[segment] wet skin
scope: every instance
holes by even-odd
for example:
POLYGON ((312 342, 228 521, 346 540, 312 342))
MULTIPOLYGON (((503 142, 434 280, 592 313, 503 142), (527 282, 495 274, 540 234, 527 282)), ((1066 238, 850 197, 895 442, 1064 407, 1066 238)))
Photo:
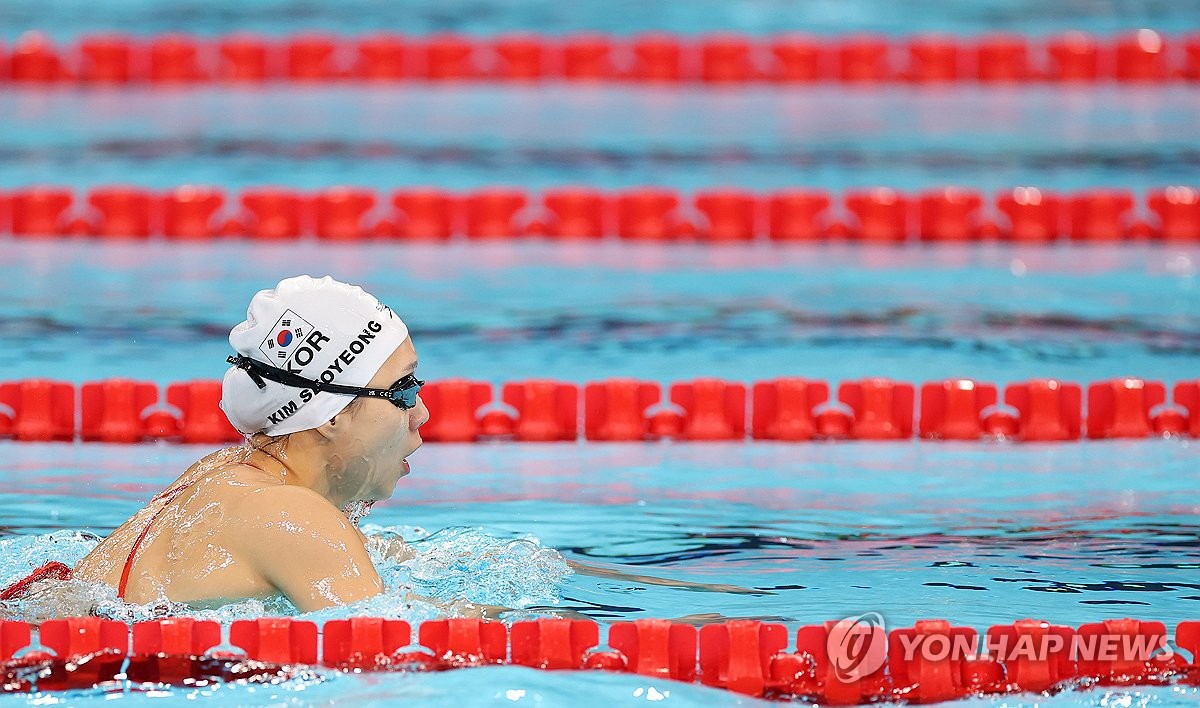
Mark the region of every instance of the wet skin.
MULTIPOLYGON (((428 410, 418 396, 416 407, 405 411, 382 399, 360 398, 324 425, 288 436, 285 444, 231 448, 210 454, 189 468, 169 489, 191 485, 175 498, 154 500, 123 524, 76 565, 74 576, 80 580, 106 582, 116 587, 133 544, 155 513, 159 513, 139 549, 127 584, 126 601, 142 604, 162 598, 175 602, 206 603, 283 594, 303 612, 352 603, 383 592, 383 585, 367 554, 365 538, 341 510, 350 502, 389 499, 399 479, 408 473, 407 457, 422 444, 419 429, 428 419, 428 410)), ((366 386, 384 389, 415 370, 418 355, 408 338, 390 356, 366 386)))

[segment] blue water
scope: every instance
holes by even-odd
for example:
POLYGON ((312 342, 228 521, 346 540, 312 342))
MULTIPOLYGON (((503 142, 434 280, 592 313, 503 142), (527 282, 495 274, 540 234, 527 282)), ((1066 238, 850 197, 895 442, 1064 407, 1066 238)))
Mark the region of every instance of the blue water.
MULTIPOLYGON (((0 380, 47 376, 76 383, 116 376, 167 382, 221 375, 228 334, 252 293, 294 273, 333 274, 374 291, 410 323, 425 378, 467 377, 497 383, 535 377, 575 382, 630 376, 666 383, 705 375, 748 382, 787 375, 838 381, 880 375, 915 382, 965 376, 1001 384, 1049 375, 1079 382, 1131 375, 1171 382, 1200 377, 1196 246, 907 247, 588 244, 323 244, 34 242, 0 235, 0 380)), ((1200 617, 1200 534, 1193 441, 1177 439, 1034 445, 940 443, 427 445, 412 457, 413 473, 367 520, 372 537, 403 536, 419 551, 411 563, 376 561, 390 591, 363 606, 312 615, 315 620, 363 612, 421 620, 435 610, 402 602, 403 587, 443 600, 461 597, 512 607, 508 619, 572 611, 606 622, 647 617, 755 617, 797 626, 876 610, 892 628, 935 616, 978 628, 1032 616, 1072 625, 1123 615, 1175 623, 1200 617), (566 559, 675 583, 571 574, 566 559)), ((325 186, 350 183, 379 191, 424 183, 456 191, 502 183, 534 191, 575 182, 610 190, 652 183, 685 192, 726 184, 761 192, 800 185, 833 191, 880 184, 911 191, 954 182, 988 192, 1023 184, 1068 191, 1104 185, 1143 191, 1171 183, 1195 184, 1200 173, 1200 88, 1178 83, 1166 86, 879 88, 730 88, 426 86, 154 90, 0 89, 0 191, 46 182, 82 190, 119 181, 160 189, 180 184, 325 186)), ((61 42, 98 31, 286 34, 316 28, 348 35, 386 29, 415 35, 453 30, 481 37, 514 30, 771 34, 799 30, 822 34, 1016 31, 1036 38, 1072 28, 1108 35, 1147 25, 1176 37, 1196 30, 1200 1, 934 2, 731 0, 616 2, 216 0, 11 0, 0 4, 0 40, 8 47, 26 29, 42 29, 61 42)), ((0 585, 48 558, 74 560, 209 449, 166 445, 29 444, 0 441, 0 585)), ((324 672, 270 686, 237 685, 127 696, 173 704, 204 698, 239 704, 307 705, 320 703, 454 705, 668 702, 708 706, 754 702, 725 692, 628 675, 537 672, 506 667, 431 675, 345 676, 324 672)), ((1194 704, 1194 687, 1067 692, 1038 702, 1056 705, 1194 704)), ((108 703, 128 686, 87 693, 3 697, 3 703, 108 703)), ((131 619, 149 610, 115 603, 110 589, 79 589, 102 612, 131 619)), ((222 620, 295 610, 249 602, 209 611, 222 620)), ((992 705, 1033 702, 1025 696, 963 702, 992 705)))
MULTIPOLYGON (((538 597, 525 604, 575 610, 606 621, 719 613, 731 617, 763 617, 797 626, 877 610, 896 628, 933 615, 980 628, 1033 615, 1073 626, 1109 616, 1136 616, 1174 623, 1195 618, 1200 602, 1200 543, 1195 534, 1194 443, 1156 440, 1047 445, 912 443, 860 444, 630 444, 426 445, 411 460, 414 471, 368 518, 369 523, 409 534, 472 526, 499 540, 530 536, 570 558, 685 581, 733 584, 752 592, 732 595, 570 575, 556 588, 559 598, 538 597)), ((6 444, 0 471, 0 512, 8 535, 32 536, 66 528, 106 535, 204 451, 204 447, 6 444)), ((468 549, 484 537, 456 538, 465 531, 442 531, 425 544, 468 549)), ((517 551, 489 549, 498 559, 497 576, 537 572, 504 564, 517 551)), ((462 580, 448 569, 429 574, 430 592, 462 580)), ((488 581, 474 578, 474 600, 499 602, 498 589, 481 589, 488 581)), ((0 582, 11 581, 14 569, 3 569, 0 582)))
POLYGON ((8 241, 0 268, 0 368, 8 378, 48 376, 74 381, 133 375, 158 382, 220 377, 226 365, 228 328, 243 318, 250 295, 291 273, 328 273, 365 286, 399 312, 411 327, 425 376, 470 378, 495 382, 548 377, 577 383, 630 375, 664 383, 706 375, 747 382, 788 375, 839 381, 880 375, 915 382, 967 376, 1000 384, 1050 375, 1082 383, 1128 375, 1170 382, 1198 377, 1195 360, 1200 348, 1200 310, 1195 306, 1200 249, 1193 247, 1018 247, 982 245, 958 247, 706 246, 544 243, 434 246, 297 244, 293 245, 54 242, 8 241))
POLYGON ((913 0, 901 4, 884 0, 812 0, 804 3, 785 0, 690 0, 686 2, 619 0, 583 0, 567 4, 550 0, 446 0, 442 2, 349 0, 337 4, 312 0, 264 0, 250 3, 237 0, 112 0, 101 4, 84 0, 10 0, 0 6, 0 37, 14 37, 27 27, 52 30, 55 36, 69 37, 108 29, 147 34, 176 30, 211 35, 238 30, 280 34, 312 29, 352 34, 385 29, 415 34, 448 31, 478 34, 519 31, 550 33, 597 31, 625 34, 649 31, 691 33, 733 31, 757 34, 797 31, 831 35, 865 31, 904 35, 923 31, 980 34, 999 30, 1044 35, 1073 29, 1108 34, 1145 26, 1177 34, 1195 29, 1200 6, 1196 0, 1067 0, 1051 3, 1032 0, 978 0, 948 3, 937 0, 913 0))
MULTIPOLYGON (((1196 617, 1200 547, 1195 528, 1194 445, 1187 440, 1043 445, 903 443, 823 445, 660 444, 427 445, 412 457, 414 472, 369 518, 368 535, 393 532, 418 539, 419 567, 381 570, 393 589, 398 577, 429 596, 455 595, 527 609, 509 617, 544 611, 575 611, 606 622, 647 617, 753 617, 795 626, 877 611, 891 627, 909 626, 918 618, 941 617, 979 629, 1029 616, 1075 625, 1105 617, 1134 616, 1174 623, 1196 617), (557 548, 566 558, 671 580, 739 585, 745 593, 699 590, 574 575, 556 579, 549 561, 530 565, 530 548, 557 548)), ((208 448, 181 446, 123 446, 0 443, 0 517, 5 524, 0 584, 37 562, 87 549, 88 543, 44 536, 64 527, 104 535, 208 448)), ((398 700, 413 692, 436 705, 514 700, 507 691, 525 691, 524 700, 557 702, 573 690, 595 690, 610 700, 631 700, 652 686, 686 705, 728 704, 736 698, 719 692, 638 677, 553 674, 505 669, 468 672, 452 682, 435 676, 369 676, 357 679, 324 675, 275 687, 225 687, 216 693, 240 699, 307 702, 319 696, 398 700)), ((1159 688, 1061 695, 1055 704, 1103 704, 1102 700, 1170 701, 1196 695, 1194 689, 1159 688)), ((411 619, 422 615, 385 594, 372 610, 411 619)), ((227 620, 263 611, 246 603, 214 615, 227 620)), ((314 619, 356 614, 354 609, 313 615, 314 619)), ((208 692, 171 689, 165 698, 208 692)))
POLYGON ((349 183, 384 192, 400 186, 433 185, 457 191, 502 183, 531 190, 580 183, 610 190, 653 183, 684 191, 730 185, 761 192, 799 185, 832 191, 881 185, 912 191, 956 183, 989 193, 1024 184, 1068 192, 1103 185, 1142 191, 1170 184, 1194 184, 1200 165, 1195 126, 1200 124, 1200 90, 1189 84, 1150 88, 1107 86, 1091 89, 1056 86, 998 87, 801 87, 778 91, 763 87, 699 88, 548 86, 539 88, 401 85, 387 88, 281 87, 262 89, 98 90, 34 90, 5 88, 0 99, 0 190, 44 182, 82 188, 121 182, 162 189, 188 183, 213 184, 232 189, 276 183, 311 189, 349 183))

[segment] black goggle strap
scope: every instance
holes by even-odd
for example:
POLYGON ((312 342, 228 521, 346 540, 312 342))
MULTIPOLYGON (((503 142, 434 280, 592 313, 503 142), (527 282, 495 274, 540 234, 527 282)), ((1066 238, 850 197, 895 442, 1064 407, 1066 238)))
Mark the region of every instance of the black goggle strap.
POLYGON ((268 365, 251 358, 239 355, 227 357, 227 361, 246 372, 260 389, 265 388, 264 378, 290 387, 311 389, 315 391, 358 396, 388 397, 387 391, 328 383, 312 380, 291 372, 268 365))
MULTIPOLYGON (((291 372, 271 366, 248 357, 238 355, 227 357, 228 362, 245 371, 261 390, 266 386, 264 379, 273 381, 290 387, 311 389, 315 391, 347 395, 380 398, 397 401, 397 395, 414 388, 419 390, 424 383, 411 374, 400 380, 397 385, 387 389, 378 389, 349 386, 312 380, 291 372), (410 378, 412 384, 400 385, 407 383, 410 378)), ((398 399, 407 405, 407 401, 402 396, 398 399)))

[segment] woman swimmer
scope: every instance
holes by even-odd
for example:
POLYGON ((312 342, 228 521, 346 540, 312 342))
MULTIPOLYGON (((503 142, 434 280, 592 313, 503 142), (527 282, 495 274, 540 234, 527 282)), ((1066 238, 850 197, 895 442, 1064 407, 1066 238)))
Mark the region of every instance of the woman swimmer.
MULTIPOLYGON (((211 606, 237 600, 283 594, 302 612, 353 603, 381 593, 384 588, 355 521, 372 503, 391 497, 399 479, 409 473, 408 458, 422 443, 419 431, 430 415, 419 394, 423 382, 416 378, 417 354, 404 323, 389 308, 358 287, 325 278, 299 276, 283 280, 272 290, 259 291, 251 300, 246 320, 232 329, 228 340, 236 352, 224 377, 221 407, 237 429, 248 436, 248 444, 212 453, 196 463, 72 568, 53 562, 0 593, 0 600, 21 597, 38 579, 67 579, 106 583, 116 588, 120 599, 137 604, 161 602, 211 606)), ((765 591, 664 579, 567 561, 574 571, 606 578, 706 591, 761 594, 765 591)), ((455 613, 490 616, 506 608, 454 603, 455 613)), ((383 554, 400 560, 412 554, 402 542, 392 541, 383 554)))
MULTIPOLYGON (((399 479, 410 472, 407 459, 422 443, 419 431, 429 414, 418 393, 423 383, 416 378, 417 355, 404 323, 387 307, 361 289, 331 279, 301 276, 288 279, 252 297, 246 320, 232 329, 229 340, 237 354, 223 380, 222 408, 235 427, 249 437, 249 445, 214 452, 190 467, 184 474, 83 558, 72 571, 73 579, 111 584, 125 601, 140 604, 163 600, 193 604, 211 604, 281 593, 303 612, 352 603, 382 592, 383 584, 367 552, 367 540, 350 519, 350 510, 391 496, 399 479)), ((394 554, 406 552, 402 545, 389 550, 394 554)))

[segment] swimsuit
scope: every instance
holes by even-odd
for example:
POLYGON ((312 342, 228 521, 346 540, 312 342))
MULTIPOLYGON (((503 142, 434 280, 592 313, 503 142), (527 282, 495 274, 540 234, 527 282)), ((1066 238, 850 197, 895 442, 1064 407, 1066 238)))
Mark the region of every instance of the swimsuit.
POLYGON ((152 515, 135 541, 124 565, 118 587, 117 598, 124 600, 129 577, 137 553, 151 528, 156 520, 172 501, 191 486, 190 482, 175 488, 166 490, 155 497, 150 501, 166 500, 164 504, 152 515))
MULTIPOLYGON (((22 598, 33 583, 43 580, 69 580, 72 576, 72 568, 58 561, 50 561, 35 570, 28 576, 11 584, 0 592, 0 602, 22 598)), ((154 497, 151 502, 165 500, 165 502, 152 516, 136 539, 123 568, 118 588, 118 598, 124 600, 128 581, 137 553, 157 518, 174 499, 191 486, 190 482, 175 488, 167 490, 154 497)))
POLYGON ((11 584, 0 593, 0 601, 5 601, 19 599, 27 593, 29 586, 36 582, 49 579, 60 580, 70 580, 72 569, 59 561, 50 561, 35 570, 28 576, 11 584))

